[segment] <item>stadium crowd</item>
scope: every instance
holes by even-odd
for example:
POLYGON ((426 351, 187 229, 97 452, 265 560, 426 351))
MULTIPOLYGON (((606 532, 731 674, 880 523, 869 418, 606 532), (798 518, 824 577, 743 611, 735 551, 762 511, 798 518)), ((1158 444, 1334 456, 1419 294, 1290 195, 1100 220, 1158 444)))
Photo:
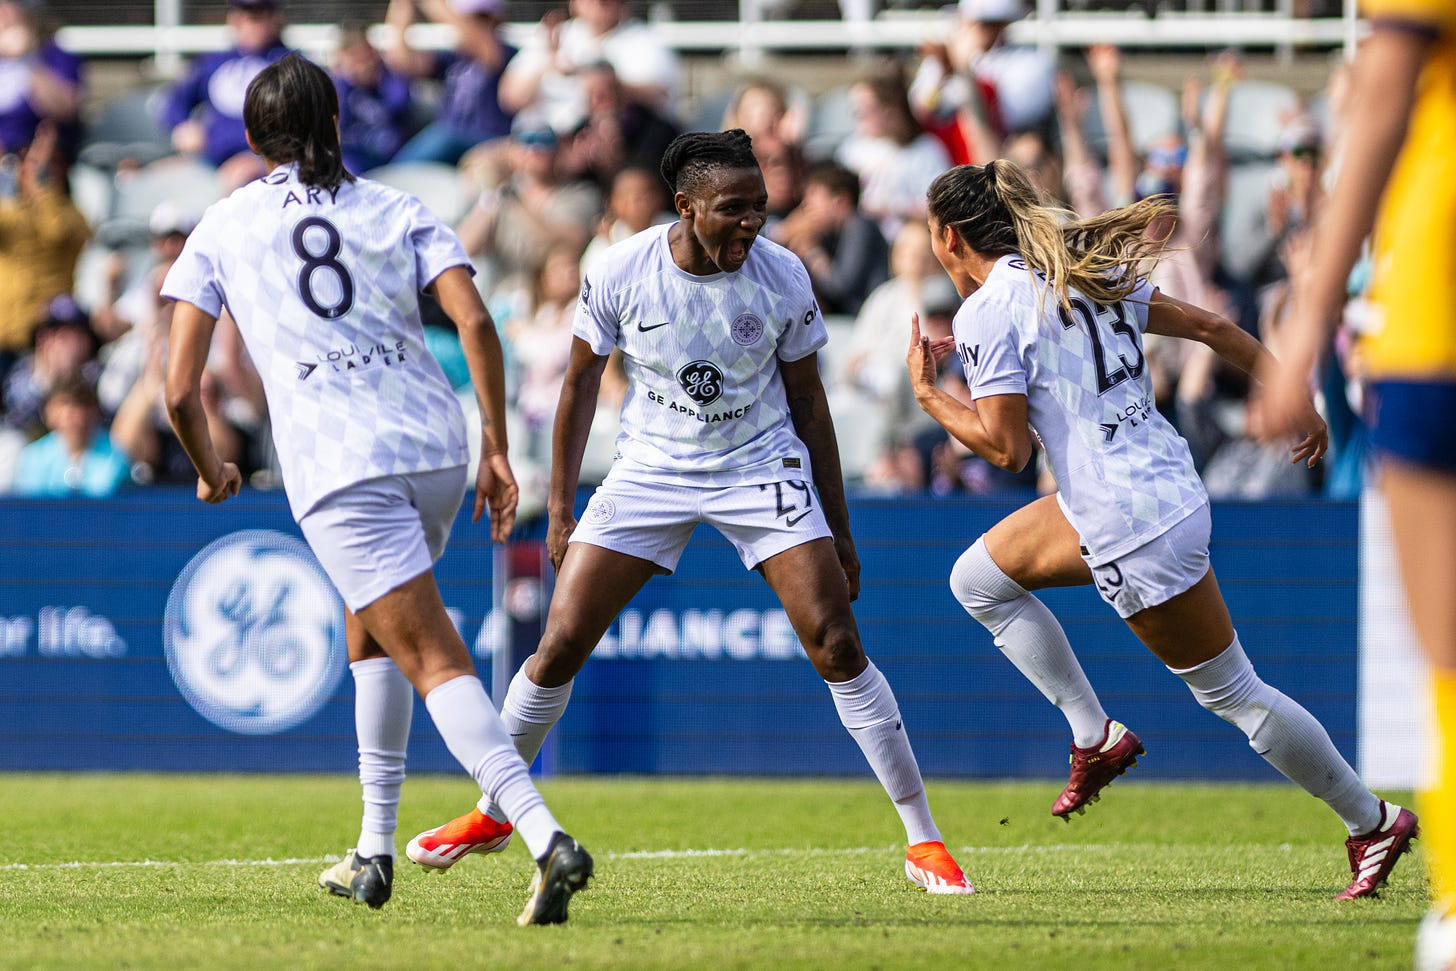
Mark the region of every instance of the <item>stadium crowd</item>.
MULTIPOLYGON (((872 66, 846 88, 811 94, 763 77, 743 78, 712 123, 748 131, 770 195, 766 235, 801 256, 833 335, 820 361, 838 423, 847 480, 863 490, 967 495, 1050 487, 1037 463, 1012 476, 970 454, 916 408, 904 362, 910 314, 918 311, 927 334, 946 335, 959 299, 933 255, 924 219, 928 184, 950 165, 1006 156, 1027 170, 1047 201, 1085 217, 1159 193, 1176 202, 1177 220, 1153 229, 1168 243, 1151 279, 1168 294, 1225 313, 1277 350, 1293 281, 1305 269, 1309 227, 1334 170, 1345 71, 1338 65, 1316 106, 1281 101, 1273 139, 1244 138, 1239 98, 1274 86, 1244 81, 1238 55, 1221 53, 1177 93, 1126 79, 1120 51, 1104 45, 1062 62, 1006 41, 1006 27, 1026 12, 1019 0, 960 0, 948 38, 872 66)), ((232 49, 198 57, 178 80, 151 95, 130 139, 81 123, 85 63, 58 47, 36 2, 0 0, 0 490, 30 496, 97 496, 152 483, 192 483, 192 468, 166 421, 161 394, 170 305, 159 297, 162 278, 209 201, 263 174, 243 136, 242 103, 248 80, 284 54, 285 7, 277 0, 227 0, 232 49)), ((519 50, 504 37, 505 0, 390 0, 385 20, 392 42, 375 48, 367 24, 343 25, 330 68, 341 98, 340 126, 350 170, 413 187, 457 227, 506 348, 513 451, 526 499, 544 494, 550 435, 582 275, 604 248, 675 214, 656 162, 682 129, 705 125, 704 104, 687 113, 683 65, 623 0, 570 0, 570 10, 547 15, 519 50), (408 30, 420 18, 453 26, 456 47, 442 52, 411 47, 408 30)), ((1332 459, 1313 472, 1253 438, 1244 418, 1248 385, 1204 348, 1147 336, 1142 360, 1123 363, 1153 369, 1159 406, 1191 443, 1201 474, 1215 498, 1356 493, 1365 451, 1360 409, 1361 270, 1319 396, 1332 431, 1332 459)), ((221 321, 202 389, 218 450, 259 487, 278 482, 261 385, 235 329, 221 321)), ((609 367, 582 477, 599 480, 610 464, 624 377, 609 367)), ((471 393, 462 353, 446 317, 426 318, 428 342, 465 401, 471 393)), ((951 365, 940 380, 964 399, 964 378, 951 365)))

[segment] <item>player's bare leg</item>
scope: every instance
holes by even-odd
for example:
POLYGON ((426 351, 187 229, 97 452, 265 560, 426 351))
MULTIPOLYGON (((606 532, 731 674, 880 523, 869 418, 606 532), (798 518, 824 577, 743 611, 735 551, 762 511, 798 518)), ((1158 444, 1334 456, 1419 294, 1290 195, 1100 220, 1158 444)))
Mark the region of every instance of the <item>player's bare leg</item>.
POLYGON ((952 894, 974 893, 974 888, 947 851, 930 812, 922 780, 893 692, 881 673, 865 656, 842 568, 832 541, 825 537, 793 547, 762 562, 759 568, 777 595, 814 668, 827 683, 843 724, 858 744, 900 815, 907 834, 906 875, 913 883, 933 893, 952 894))
POLYGON ((1370 792, 1334 746, 1326 730, 1306 709, 1259 678, 1240 645, 1212 569, 1189 590, 1129 618, 1127 624, 1153 653, 1186 682, 1200 705, 1242 730, 1256 752, 1289 779, 1329 805, 1339 815, 1351 835, 1347 844, 1353 880, 1339 896, 1343 900, 1376 893, 1417 832, 1416 818, 1410 811, 1383 801, 1370 792))
POLYGON ((1456 960, 1456 601, 1450 592, 1456 588, 1456 476, 1425 470, 1387 457, 1382 463, 1380 486, 1387 498, 1398 561, 1412 621, 1423 654, 1429 665, 1434 704, 1437 753, 1434 775, 1420 795, 1433 908, 1418 937, 1418 967, 1444 967, 1456 960))

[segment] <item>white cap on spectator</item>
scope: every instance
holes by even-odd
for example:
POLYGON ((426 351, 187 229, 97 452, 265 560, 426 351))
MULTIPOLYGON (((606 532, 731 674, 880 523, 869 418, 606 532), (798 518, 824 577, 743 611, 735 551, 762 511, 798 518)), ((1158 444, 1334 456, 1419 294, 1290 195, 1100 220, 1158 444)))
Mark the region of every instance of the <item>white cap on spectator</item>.
POLYGON ((179 203, 166 199, 154 208, 149 219, 149 228, 151 235, 159 237, 175 234, 189 235, 199 222, 197 216, 179 203))
POLYGON ((989 23, 1008 23, 1021 19, 1028 11, 1020 0, 958 0, 958 7, 961 16, 968 20, 989 23))
POLYGON ((505 0, 451 0, 451 6, 455 12, 467 16, 484 14, 499 18, 505 13, 505 0))
POLYGON ((1286 122, 1279 133, 1277 144, 1278 151, 1289 155, 1300 149, 1319 149, 1322 145, 1322 137, 1319 127, 1313 118, 1307 115, 1299 115, 1286 122))

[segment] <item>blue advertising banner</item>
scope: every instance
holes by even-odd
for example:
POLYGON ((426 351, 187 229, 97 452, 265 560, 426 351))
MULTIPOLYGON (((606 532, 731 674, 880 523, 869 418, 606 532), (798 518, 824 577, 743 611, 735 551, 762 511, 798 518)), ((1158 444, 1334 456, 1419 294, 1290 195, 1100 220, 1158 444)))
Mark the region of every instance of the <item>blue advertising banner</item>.
MULTIPOLYGON (((158 490, 101 501, 5 501, 0 508, 0 767, 15 769, 128 769, 207 771, 352 771, 356 757, 340 603, 300 538, 281 494, 248 493, 220 508, 202 506, 188 493, 158 490)), ((702 528, 673 576, 653 580, 623 613, 578 679, 571 706, 542 755, 546 771, 700 774, 866 774, 862 756, 838 722, 828 691, 807 662, 773 594, 712 529, 702 528)), ((1057 777, 1065 773, 1067 733, 1060 715, 1018 674, 950 595, 945 580, 959 552, 1019 503, 993 500, 863 499, 851 503, 865 586, 856 608, 867 651, 894 686, 923 770, 930 776, 1057 777)), ((1354 756, 1358 513, 1354 503, 1267 502, 1216 506, 1213 561, 1244 643, 1260 673, 1320 716, 1346 756, 1354 756)), ((1110 714, 1136 728, 1149 748, 1150 778, 1275 779, 1238 732, 1196 706, 1183 684, 1145 651, 1090 587, 1042 594, 1065 626, 1110 714)), ((488 685, 497 650, 513 652, 498 667, 511 673, 532 649, 549 592, 537 523, 500 560, 511 576, 495 599, 487 530, 462 516, 437 572, 445 600, 488 685)), ((411 771, 458 771, 419 704, 410 751, 411 771)))

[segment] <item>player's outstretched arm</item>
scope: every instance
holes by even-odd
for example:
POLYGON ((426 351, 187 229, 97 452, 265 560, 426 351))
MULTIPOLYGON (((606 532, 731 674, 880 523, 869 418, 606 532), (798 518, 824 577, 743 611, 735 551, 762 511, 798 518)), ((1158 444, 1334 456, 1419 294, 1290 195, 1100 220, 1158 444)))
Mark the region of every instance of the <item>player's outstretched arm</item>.
POLYGON ((201 384, 216 319, 192 304, 180 300, 174 309, 169 339, 169 359, 165 387, 165 401, 170 422, 199 475, 197 497, 206 502, 216 504, 238 493, 242 477, 236 465, 222 461, 215 448, 208 427, 206 414, 201 398, 201 384))
POLYGON ((575 495, 580 483, 581 463, 595 414, 601 377, 609 358, 595 353, 586 341, 573 336, 571 352, 558 404, 553 432, 551 481, 548 499, 548 553, 554 568, 560 570, 570 536, 575 527, 575 495))
MULTIPOLYGON (((1269 351, 1254 337, 1223 316, 1168 296, 1157 291, 1149 304, 1148 333, 1194 340, 1206 345, 1227 362, 1251 375, 1269 373, 1278 365, 1269 351)), ((1328 428, 1317 412, 1307 390, 1302 397, 1298 420, 1294 425, 1296 441, 1291 447, 1292 462, 1303 461, 1312 468, 1328 448, 1328 428)))
POLYGON ((456 324, 482 420, 481 460, 478 468, 472 522, 478 522, 485 508, 489 506, 492 538, 496 542, 503 542, 508 538, 515 521, 519 492, 508 458, 503 353, 494 322, 464 267, 456 266, 446 270, 430 284, 429 290, 452 321, 456 324))
POLYGON ((814 483, 827 523, 833 534, 836 551, 848 583, 851 600, 857 599, 860 587, 860 566, 852 538, 836 435, 823 386, 819 375, 817 353, 793 362, 780 361, 780 369, 791 418, 797 434, 808 450, 814 483))

